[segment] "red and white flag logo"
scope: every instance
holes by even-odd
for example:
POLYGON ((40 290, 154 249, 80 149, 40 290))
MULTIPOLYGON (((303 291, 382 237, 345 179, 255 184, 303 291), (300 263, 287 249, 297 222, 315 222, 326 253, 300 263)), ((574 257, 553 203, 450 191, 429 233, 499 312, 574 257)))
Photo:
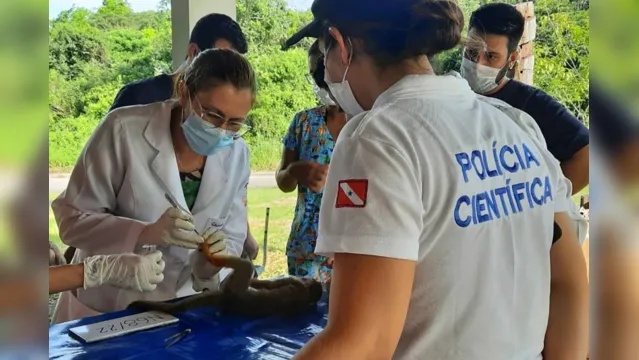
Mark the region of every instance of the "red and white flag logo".
POLYGON ((350 207, 355 208, 361 208, 365 206, 367 201, 368 180, 360 179, 355 180, 351 179, 352 180, 345 180, 339 181, 338 185, 336 203, 335 207, 338 208, 350 207))

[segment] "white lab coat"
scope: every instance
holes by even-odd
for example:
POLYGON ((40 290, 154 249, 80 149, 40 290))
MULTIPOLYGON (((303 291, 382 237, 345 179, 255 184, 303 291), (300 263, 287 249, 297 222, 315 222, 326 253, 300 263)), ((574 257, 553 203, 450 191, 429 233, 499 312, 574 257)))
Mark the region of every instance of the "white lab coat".
MULTIPOLYGON (((97 127, 84 148, 73 170, 67 189, 51 204, 64 244, 78 248, 72 262, 77 263, 90 256, 98 254, 141 253, 145 251, 135 244, 144 226, 157 220, 170 205, 164 195, 168 192, 183 208, 187 208, 180 180, 169 128, 171 110, 177 105, 173 100, 159 103, 120 108, 108 114, 97 127)), ((240 138, 231 146, 207 158, 200 189, 192 211, 196 229, 201 233, 210 226, 218 227, 228 235, 226 245, 229 254, 241 256, 247 228, 246 195, 250 172, 248 147, 240 138)), ((189 250, 173 246, 158 246, 166 263, 164 278, 155 291, 145 293, 120 289, 109 286, 61 293, 52 322, 57 323, 124 309, 132 302, 138 300, 162 301, 195 293, 192 284, 192 267, 193 257, 189 250)), ((223 270, 219 278, 209 279, 216 283, 229 273, 223 270)))

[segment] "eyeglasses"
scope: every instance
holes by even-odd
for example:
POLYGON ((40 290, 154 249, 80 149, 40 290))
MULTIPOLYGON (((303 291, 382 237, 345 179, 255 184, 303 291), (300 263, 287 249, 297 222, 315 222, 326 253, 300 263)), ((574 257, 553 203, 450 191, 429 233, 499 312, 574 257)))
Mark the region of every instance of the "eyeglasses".
POLYGON ((232 136, 235 140, 243 136, 252 129, 252 127, 242 122, 225 120, 225 118, 220 115, 213 112, 203 111, 202 118, 209 123, 213 125, 226 131, 228 135, 232 136))
POLYGON ((237 139, 243 136, 253 128, 243 122, 231 120, 227 120, 221 115, 217 113, 212 111, 208 111, 202 108, 201 104, 196 96, 196 100, 202 112, 200 116, 207 122, 214 126, 222 129, 226 131, 228 135, 234 137, 232 138, 237 139))

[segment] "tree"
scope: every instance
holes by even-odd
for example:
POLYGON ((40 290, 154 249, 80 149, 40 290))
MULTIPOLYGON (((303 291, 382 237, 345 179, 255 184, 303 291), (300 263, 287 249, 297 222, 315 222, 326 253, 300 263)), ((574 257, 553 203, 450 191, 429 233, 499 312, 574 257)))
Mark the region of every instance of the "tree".
MULTIPOLYGON (((81 149, 97 124, 106 114, 118 90, 126 83, 171 71, 171 14, 169 0, 161 0, 156 11, 134 13, 126 0, 105 0, 100 8, 95 11, 74 7, 60 13, 49 25, 49 108, 50 166, 68 168, 73 166, 81 149)), ((257 74, 258 86, 257 101, 248 117, 254 128, 245 138, 250 147, 252 167, 256 170, 271 170, 278 164, 281 154, 281 140, 295 112, 318 105, 305 76, 307 72, 307 50, 313 40, 306 39, 285 53, 280 48, 283 42, 313 18, 309 11, 295 11, 286 7, 286 0, 237 0, 237 18, 249 41, 249 52, 247 56, 257 74)), ((538 24, 536 46, 535 84, 557 98, 587 122, 588 97, 589 57, 588 45, 589 39, 588 0, 538 0, 535 4, 538 24)), ((462 50, 458 47, 433 59, 438 72, 459 69, 462 50)), ((459 0, 467 22, 472 11, 485 1, 477 0, 459 0)), ((612 73, 615 78, 624 79, 626 68, 612 73)), ((10 85, 16 81, 4 81, 10 85)))
POLYGON ((105 30, 116 28, 130 27, 133 23, 133 18, 132 16, 133 12, 129 4, 126 0, 103 0, 103 5, 98 10, 93 17, 92 20, 97 28, 105 30))
POLYGON ((580 11, 557 12, 539 17, 537 38, 535 42, 535 85, 547 92, 558 100, 583 122, 588 123, 589 117, 589 66, 589 20, 588 11, 580 11))
POLYGON ((57 23, 50 32, 49 61, 49 68, 57 71, 67 78, 79 77, 82 64, 92 60, 96 60, 103 63, 106 59, 106 52, 101 39, 96 32, 76 26, 73 22, 68 23, 57 23))

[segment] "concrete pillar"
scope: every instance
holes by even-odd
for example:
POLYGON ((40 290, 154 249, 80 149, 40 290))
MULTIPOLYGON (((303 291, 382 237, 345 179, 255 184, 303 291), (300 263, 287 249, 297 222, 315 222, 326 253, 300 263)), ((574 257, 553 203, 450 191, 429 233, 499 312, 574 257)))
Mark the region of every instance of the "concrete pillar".
POLYGON ((172 30, 172 48, 173 68, 176 69, 184 62, 186 55, 189 42, 190 33, 198 20, 205 15, 212 13, 220 13, 225 14, 236 20, 236 5, 235 0, 171 0, 172 30))

